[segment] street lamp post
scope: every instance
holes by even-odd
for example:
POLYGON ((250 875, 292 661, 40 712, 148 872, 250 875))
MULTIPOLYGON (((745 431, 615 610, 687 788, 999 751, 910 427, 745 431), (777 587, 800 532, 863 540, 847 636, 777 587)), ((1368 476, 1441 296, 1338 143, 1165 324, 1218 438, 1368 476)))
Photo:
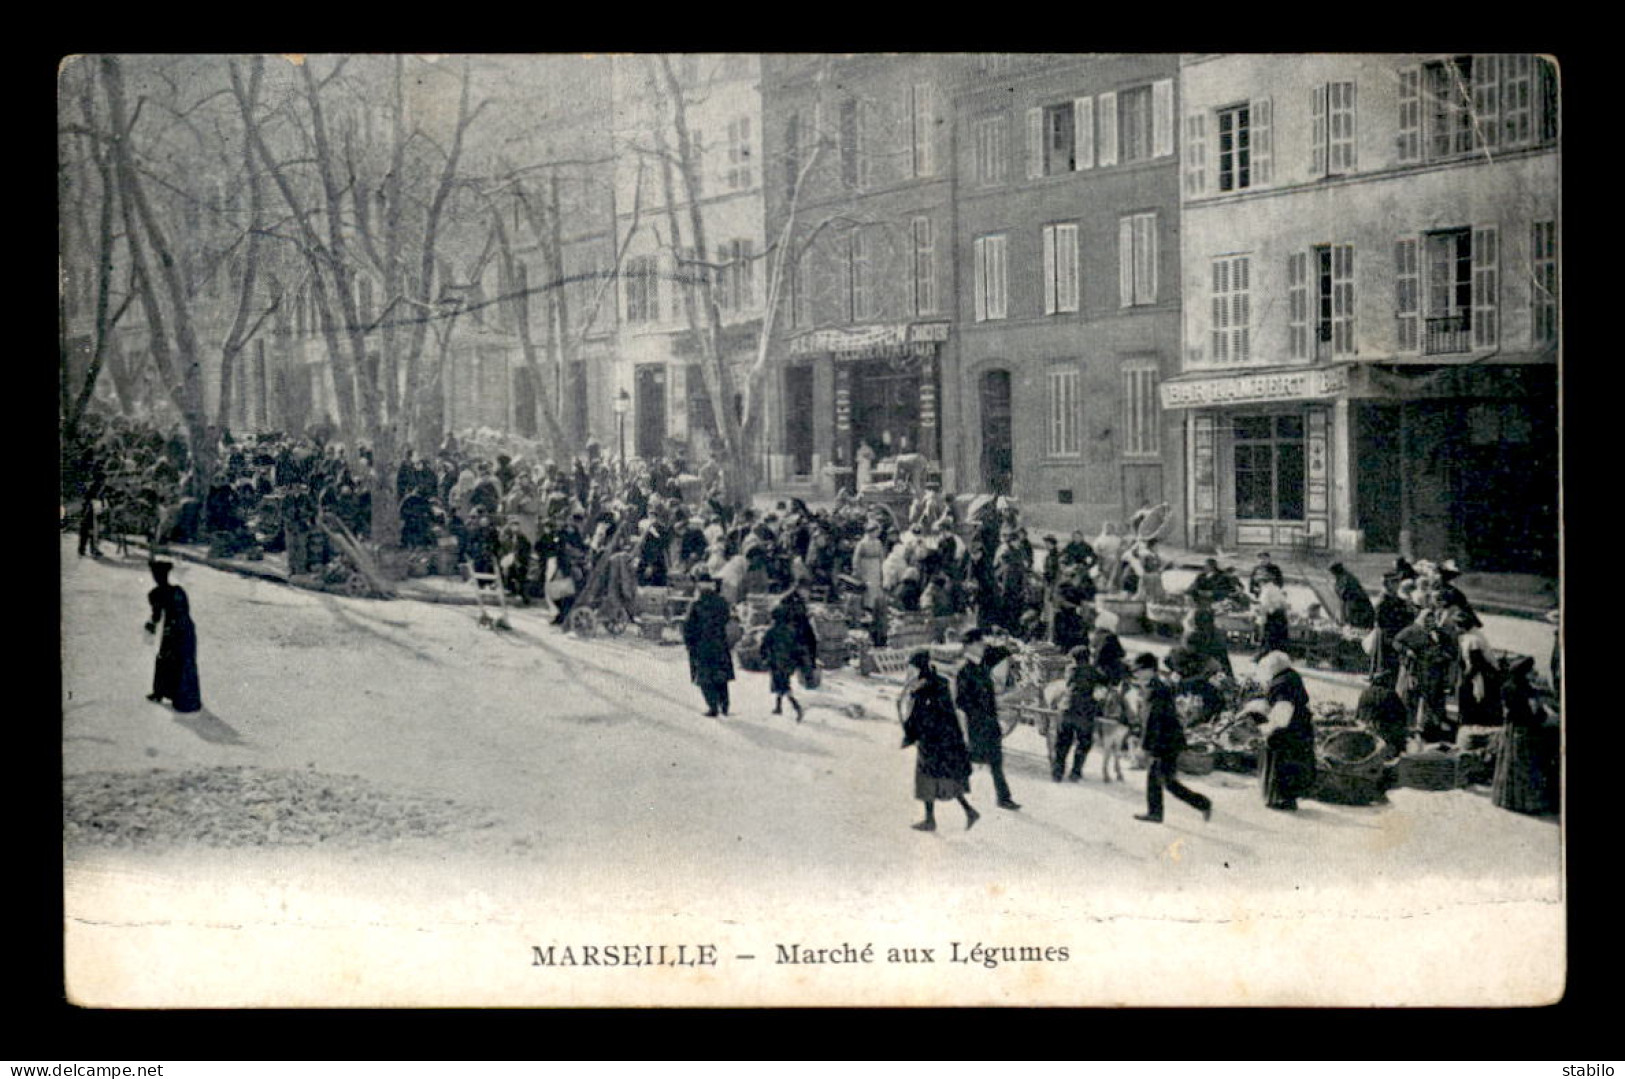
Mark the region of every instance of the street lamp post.
POLYGON ((614 410, 617 417, 619 448, 620 457, 623 462, 627 459, 626 450, 625 427, 626 416, 631 404, 631 397, 623 387, 618 393, 614 402, 614 410))

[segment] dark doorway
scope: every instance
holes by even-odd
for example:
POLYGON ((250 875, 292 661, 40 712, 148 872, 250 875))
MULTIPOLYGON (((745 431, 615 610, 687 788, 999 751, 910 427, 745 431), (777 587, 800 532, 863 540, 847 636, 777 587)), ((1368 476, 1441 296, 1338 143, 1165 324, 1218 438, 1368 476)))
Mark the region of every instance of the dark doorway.
POLYGON ((804 365, 787 368, 785 374, 786 450, 791 460, 791 471, 797 477, 811 474, 814 449, 813 409, 813 368, 804 365))
POLYGON ((666 371, 664 364, 637 365, 635 376, 636 439, 634 452, 641 458, 651 459, 663 454, 667 428, 666 371))
POLYGON ((1364 547, 1372 551, 1397 551, 1402 513, 1401 443, 1400 405, 1384 403, 1364 403, 1357 406, 1355 465, 1356 502, 1355 511, 1357 525, 1364 533, 1364 547))
POLYGON ((1013 439, 1011 405, 1011 376, 1008 370, 992 370, 984 373, 981 380, 982 451, 981 469, 984 482, 989 493, 1007 495, 1011 493, 1013 476, 1012 467, 1013 439))
POLYGON ((528 367, 520 367, 515 369, 514 406, 514 428, 521 437, 535 438, 537 433, 536 418, 536 390, 532 370, 528 367))
POLYGON ((1456 494, 1462 550, 1470 570, 1488 572, 1555 573, 1557 566, 1557 465, 1555 457, 1555 419, 1547 402, 1534 398, 1521 400, 1485 401, 1464 405, 1457 453, 1456 494))

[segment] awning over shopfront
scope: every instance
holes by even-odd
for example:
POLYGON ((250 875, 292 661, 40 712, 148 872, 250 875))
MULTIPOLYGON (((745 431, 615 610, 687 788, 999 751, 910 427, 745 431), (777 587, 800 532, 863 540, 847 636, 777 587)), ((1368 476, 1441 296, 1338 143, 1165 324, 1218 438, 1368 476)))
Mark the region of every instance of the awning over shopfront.
POLYGON ((1163 409, 1185 409, 1291 400, 1319 400, 1347 395, 1350 387, 1350 370, 1347 364, 1327 367, 1263 369, 1252 369, 1221 374, 1186 374, 1162 383, 1160 390, 1163 409))
POLYGON ((935 354, 936 347, 948 339, 950 323, 943 322, 882 324, 857 327, 821 329, 801 334, 791 340, 789 353, 792 357, 830 355, 837 360, 886 359, 927 357, 935 354))

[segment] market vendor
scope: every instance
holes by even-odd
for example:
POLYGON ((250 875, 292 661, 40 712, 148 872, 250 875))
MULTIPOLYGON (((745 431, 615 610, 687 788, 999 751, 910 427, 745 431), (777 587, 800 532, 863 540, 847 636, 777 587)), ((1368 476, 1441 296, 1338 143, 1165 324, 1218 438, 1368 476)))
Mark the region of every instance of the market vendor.
POLYGON ((1408 723, 1405 706, 1394 688, 1395 676, 1394 670, 1383 668, 1373 673, 1367 687, 1362 693, 1357 706, 1356 720, 1385 742, 1387 760, 1395 759, 1405 751, 1408 723))
POLYGON ((1266 737, 1260 763, 1263 797, 1268 808, 1285 811, 1297 810, 1299 798, 1308 794, 1315 784, 1315 747, 1313 722, 1306 687, 1286 652, 1274 651, 1261 658, 1258 665, 1259 675, 1267 684, 1267 699, 1249 702, 1242 710, 1256 716, 1266 737))
POLYGON ((1341 621, 1346 625, 1360 629, 1370 629, 1376 625, 1375 610, 1361 582, 1340 563, 1334 563, 1329 569, 1333 579, 1335 592, 1341 607, 1341 621))

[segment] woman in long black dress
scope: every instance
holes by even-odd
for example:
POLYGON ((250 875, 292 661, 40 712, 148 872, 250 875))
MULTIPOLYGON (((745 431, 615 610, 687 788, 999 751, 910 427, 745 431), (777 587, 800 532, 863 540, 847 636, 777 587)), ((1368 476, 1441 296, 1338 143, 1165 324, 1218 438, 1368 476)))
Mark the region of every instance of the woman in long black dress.
POLYGON ((783 602, 772 609, 772 624, 761 640, 761 656, 767 666, 770 676, 770 688, 775 698, 773 715, 781 715, 783 702, 787 698, 793 709, 797 723, 802 720, 803 710, 793 694, 791 678, 796 671, 806 669, 811 661, 804 642, 792 620, 793 607, 783 602))
POLYGON ((909 657, 911 677, 900 703, 904 733, 902 747, 917 746, 915 796, 924 804, 924 819, 912 826, 917 831, 935 831, 934 803, 939 800, 956 799, 965 812, 967 831, 981 816, 967 801, 971 771, 970 755, 956 715, 951 689, 946 679, 932 668, 928 651, 919 651, 909 657))
POLYGON ((1504 720, 1492 787, 1492 800, 1499 807, 1530 814, 1553 812, 1558 804, 1558 758, 1556 732, 1547 728, 1544 709, 1535 701, 1535 692, 1528 679, 1535 661, 1530 657, 1523 657, 1511 666, 1500 689, 1504 720))
POLYGON ((143 626, 148 633, 159 632, 160 622, 162 626, 155 666, 152 692, 147 698, 155 702, 169 700, 178 713, 196 712, 202 708, 196 649, 196 629, 189 612, 189 602, 185 590, 169 582, 173 563, 156 559, 149 566, 157 586, 147 594, 152 616, 143 626))
POLYGON ((1308 695, 1300 675, 1292 667, 1292 660, 1283 652, 1275 651, 1263 657, 1258 666, 1261 677, 1268 680, 1266 702, 1252 702, 1247 710, 1262 713, 1267 733, 1260 761, 1263 796, 1268 809, 1297 810, 1297 798, 1308 794, 1315 784, 1314 734, 1308 695))

